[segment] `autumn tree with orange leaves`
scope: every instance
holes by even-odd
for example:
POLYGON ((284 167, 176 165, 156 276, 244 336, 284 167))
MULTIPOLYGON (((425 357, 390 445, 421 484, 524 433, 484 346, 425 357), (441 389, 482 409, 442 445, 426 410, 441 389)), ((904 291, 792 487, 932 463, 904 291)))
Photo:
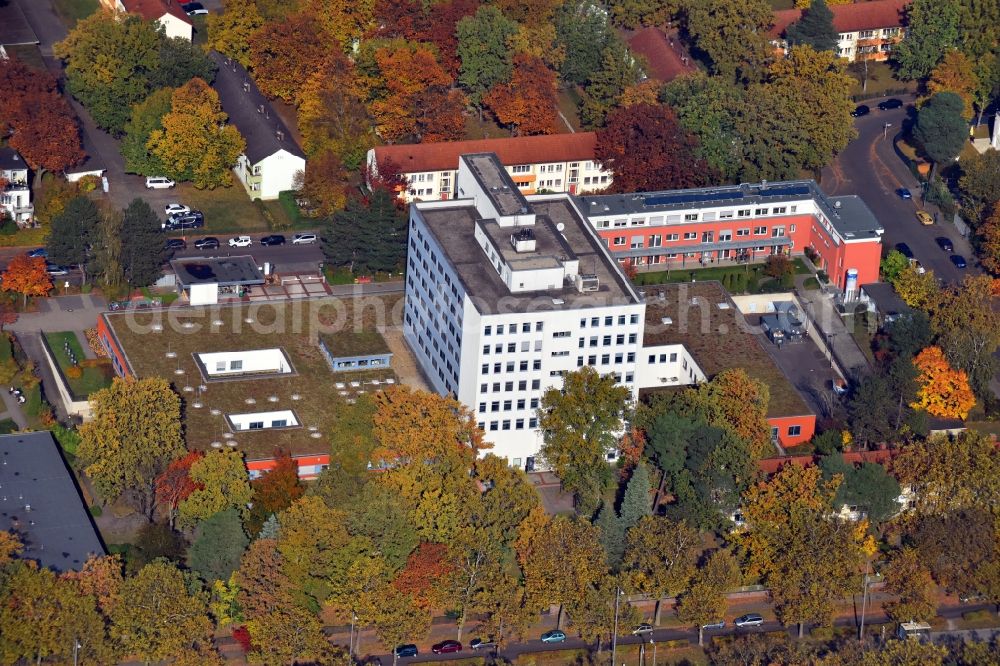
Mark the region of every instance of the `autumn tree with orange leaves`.
POLYGON ((256 536, 269 516, 285 509, 305 493, 305 489, 298 475, 298 466, 287 450, 277 450, 274 455, 275 466, 262 476, 250 482, 253 491, 252 504, 246 523, 248 533, 252 536, 256 536))
POLYGON ((509 126, 515 134, 529 135, 553 133, 556 129, 556 75, 541 58, 525 54, 517 54, 514 58, 513 78, 508 82, 497 84, 482 97, 485 105, 489 107, 502 125, 509 126))
POLYGON ((76 118, 66 99, 60 94, 56 78, 46 71, 30 68, 11 55, 7 60, 0 59, 0 119, 0 139, 9 136, 9 146, 20 153, 29 167, 37 171, 47 170, 61 172, 84 159, 76 118))
POLYGON ((450 560, 447 545, 438 543, 421 543, 409 556, 405 565, 396 577, 392 584, 399 591, 412 597, 416 607, 427 610, 444 608, 448 602, 446 585, 442 584, 454 571, 454 566, 450 560))
POLYGON ((340 53, 335 51, 327 54, 325 60, 311 76, 303 82, 299 93, 298 128, 302 136, 303 148, 308 155, 312 156, 326 149, 332 151, 348 169, 357 169, 363 166, 367 151, 377 143, 370 116, 364 100, 368 93, 357 79, 353 63, 340 53))
POLYGON ((3 273, 0 288, 5 291, 14 291, 22 294, 24 299, 22 306, 26 307, 28 296, 46 296, 52 288, 52 281, 46 269, 46 260, 42 257, 30 257, 25 254, 20 254, 12 259, 3 273))
POLYGON ((982 266, 995 275, 1000 274, 1000 202, 994 204, 989 214, 977 230, 979 241, 980 259, 982 266))
POLYGON ((155 495, 157 504, 165 505, 168 512, 169 522, 172 528, 178 512, 178 505, 202 485, 192 479, 190 474, 192 465, 203 457, 204 453, 195 451, 173 461, 168 466, 155 480, 155 495))
MULTIPOLYGON (((280 20, 267 22, 250 36, 248 57, 255 81, 262 93, 270 97, 277 97, 289 103, 296 103, 299 99, 304 82, 317 68, 331 49, 329 40, 321 31, 313 17, 307 14, 297 13, 280 20)), ((339 51, 339 44, 333 47, 339 51)))
POLYGON ((952 369, 940 347, 930 346, 921 351, 913 360, 914 365, 920 372, 916 380, 920 386, 917 392, 917 399, 910 405, 915 409, 921 409, 934 416, 945 418, 958 418, 964 420, 975 404, 975 397, 969 384, 967 373, 961 370, 952 369))
POLYGON ((326 148, 312 156, 308 162, 305 170, 296 174, 293 183, 294 187, 309 203, 309 215, 317 217, 325 217, 344 208, 347 198, 349 175, 340 158, 331 149, 326 148))

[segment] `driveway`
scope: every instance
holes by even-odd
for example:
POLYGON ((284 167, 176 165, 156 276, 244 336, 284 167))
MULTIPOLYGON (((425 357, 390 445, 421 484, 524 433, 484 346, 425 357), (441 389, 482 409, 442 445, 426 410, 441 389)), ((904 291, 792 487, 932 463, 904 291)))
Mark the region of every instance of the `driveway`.
MULTIPOLYGON (((928 227, 919 225, 914 215, 920 204, 918 182, 895 151, 893 142, 899 138, 902 126, 911 116, 913 109, 909 106, 884 112, 877 109, 878 99, 868 102, 872 114, 854 120, 859 134, 822 174, 822 188, 830 195, 857 194, 866 202, 885 229, 883 244, 890 249, 897 243, 905 242, 923 266, 948 283, 959 281, 967 274, 978 273, 971 260, 974 256, 969 244, 950 222, 940 222, 928 227), (945 236, 952 240, 956 252, 966 257, 970 265, 966 270, 957 269, 935 242, 937 236, 945 236), (900 187, 907 187, 915 195, 913 200, 901 200, 895 192, 900 187)), ((911 95, 900 97, 911 106, 915 98, 911 95)), ((937 212, 936 207, 928 205, 927 210, 937 212)))

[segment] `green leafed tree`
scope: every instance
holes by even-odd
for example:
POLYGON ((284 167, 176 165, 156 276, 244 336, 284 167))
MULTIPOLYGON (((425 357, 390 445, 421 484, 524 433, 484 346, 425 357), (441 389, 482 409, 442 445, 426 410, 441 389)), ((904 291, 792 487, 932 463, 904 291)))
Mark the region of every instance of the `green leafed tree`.
POLYGON ((224 581, 239 567, 242 556, 250 541, 244 532, 239 512, 233 507, 215 514, 202 522, 197 528, 194 541, 188 551, 187 557, 189 566, 208 582, 219 580, 224 581))
POLYGON ((92 247, 101 219, 101 215, 97 207, 89 197, 77 196, 68 202, 63 211, 52 220, 50 233, 46 242, 47 259, 55 264, 76 266, 81 270, 85 283, 88 275, 88 264, 92 257, 92 247))
POLYGON ((745 88, 721 77, 709 76, 702 72, 676 78, 664 87, 662 99, 676 111, 680 125, 698 138, 696 152, 724 182, 740 182, 742 177, 740 152, 740 124, 738 113, 745 96, 745 88))
POLYGON ((130 287, 144 287, 152 284, 162 276, 163 264, 166 254, 160 220, 145 200, 136 197, 125 210, 121 225, 121 237, 120 262, 123 278, 130 287))
POLYGON ((163 88, 152 93, 143 101, 133 106, 131 116, 124 128, 124 135, 121 145, 121 151, 125 161, 126 172, 148 176, 161 175, 166 172, 162 161, 151 152, 148 146, 150 136, 154 130, 163 130, 162 119, 170 111, 173 89, 163 88))
POLYGON ((884 570, 885 576, 885 592, 896 596, 896 598, 884 604, 884 608, 891 619, 897 622, 906 622, 910 621, 929 622, 937 615, 937 589, 934 583, 929 569, 915 549, 905 547, 893 554, 884 570))
POLYGON ((619 511, 623 528, 627 531, 637 524, 642 518, 651 514, 650 481, 648 469, 645 464, 640 462, 635 469, 625 488, 619 511))
POLYGON ((589 77, 585 86, 585 94, 581 108, 581 118, 587 127, 598 127, 604 125, 607 115, 618 105, 625 90, 629 87, 639 82, 642 76, 642 67, 627 47, 623 40, 613 34, 601 54, 600 65, 589 77))
POLYGON ((611 470, 607 462, 607 453, 615 448, 618 436, 623 429, 624 418, 628 412, 630 398, 628 389, 617 384, 613 375, 599 375, 591 366, 566 374, 562 389, 550 389, 543 394, 539 411, 539 426, 544 436, 540 454, 552 467, 560 479, 563 488, 575 495, 582 514, 589 515, 596 510, 602 491, 610 478, 611 470))
POLYGON ((199 78, 208 82, 213 82, 217 68, 215 64, 207 55, 203 48, 189 40, 182 38, 170 38, 164 37, 161 41, 158 67, 151 74, 150 80, 153 88, 168 88, 179 87, 193 78, 199 78))
POLYGON ((483 94, 496 85, 509 81, 512 73, 512 54, 508 46, 508 40, 518 33, 518 24, 505 16, 499 8, 494 5, 484 5, 479 8, 474 16, 465 17, 457 23, 456 32, 458 40, 457 53, 461 62, 458 81, 468 91, 469 99, 478 106, 481 102, 483 94))
POLYGON ((733 80, 740 78, 751 80, 758 77, 770 53, 767 34, 773 22, 773 11, 767 0, 696 0, 688 4, 685 16, 685 23, 697 49, 706 55, 713 72, 733 80))
POLYGON ((949 162, 958 156, 968 137, 968 124, 963 116, 964 104, 960 96, 950 91, 934 94, 919 111, 913 134, 933 162, 933 167, 930 178, 933 182, 940 164, 949 162))
POLYGON ((873 524, 879 524, 897 514, 901 508, 898 499, 901 493, 900 485, 892 475, 888 474, 883 466, 876 463, 864 463, 857 468, 846 462, 841 454, 837 453, 823 458, 820 463, 825 478, 830 479, 835 475, 841 474, 843 479, 834 498, 834 503, 837 508, 845 505, 856 506, 865 513, 873 524))
POLYGON ((892 282, 897 278, 900 273, 910 265, 907 257, 897 250, 891 250, 888 254, 880 263, 880 271, 884 280, 888 282, 892 282))
POLYGON ((555 17, 556 41, 565 50, 566 55, 560 67, 560 74, 565 81, 579 85, 585 84, 601 66, 604 49, 613 37, 605 10, 594 0, 571 0, 564 3, 556 10, 555 17))
POLYGON ((626 28, 633 29, 645 26, 661 26, 668 23, 680 9, 682 3, 677 0, 611 0, 608 3, 611 17, 615 24, 626 28))
POLYGON ((80 427, 81 441, 78 450, 78 456, 92 482, 105 497, 116 498, 126 493, 131 502, 142 514, 151 519, 155 510, 155 480, 166 468, 170 462, 185 453, 180 424, 180 399, 165 380, 155 377, 143 379, 114 379, 111 386, 91 395, 93 418, 80 427))
POLYGON ((646 516, 627 532, 623 571, 631 573, 631 582, 636 590, 652 596, 656 601, 656 608, 654 612, 654 624, 660 624, 660 602, 663 597, 678 594, 685 590, 695 572, 699 556, 702 550, 702 541, 700 533, 683 522, 659 516, 646 516))
POLYGON ((809 6, 803 13, 801 18, 786 29, 786 38, 790 45, 808 45, 818 51, 831 50, 836 51, 838 40, 838 33, 833 24, 833 13, 829 8, 824 0, 812 0, 809 6))
POLYGON ((355 274, 366 274, 397 271, 402 267, 406 252, 407 222, 406 214, 397 208, 394 194, 386 188, 377 187, 364 199, 356 197, 350 198, 345 209, 334 214, 323 235, 323 249, 327 260, 332 266, 347 268, 355 274))
POLYGON ((927 77, 948 50, 956 46, 959 38, 959 18, 958 3, 954 0, 916 0, 906 9, 907 34, 905 39, 894 48, 892 57, 897 66, 898 77, 909 80, 922 79, 927 77))
POLYGON ((610 503, 604 502, 597 514, 594 524, 600 531, 599 539, 603 547, 609 564, 613 569, 617 569, 623 557, 625 545, 625 532, 621 520, 610 503))

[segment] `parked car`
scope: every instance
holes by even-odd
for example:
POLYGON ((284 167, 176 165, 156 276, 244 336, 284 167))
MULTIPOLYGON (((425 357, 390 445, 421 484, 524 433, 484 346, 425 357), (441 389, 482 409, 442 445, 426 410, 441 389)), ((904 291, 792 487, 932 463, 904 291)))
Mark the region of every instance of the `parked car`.
POLYGON ((870 108, 866 105, 859 105, 851 112, 851 116, 856 117, 861 117, 870 114, 870 108))
POLYGON ((705 624, 700 627, 704 630, 716 630, 725 628, 726 624, 724 620, 719 621, 705 624))
POLYGON ((954 264, 956 268, 961 269, 966 269, 967 265, 966 259, 960 255, 954 254, 949 257, 950 261, 954 264))
POLYGON ((298 233, 293 236, 292 244, 311 244, 316 242, 319 238, 313 233, 298 233))
POLYGON ((216 249, 221 245, 217 237, 206 237, 198 240, 194 242, 194 247, 198 249, 216 249))
POLYGON ((896 193, 900 198, 904 200, 908 200, 912 199, 912 194, 908 188, 903 187, 897 189, 896 193))
POLYGON ((734 620, 734 625, 739 628, 748 627, 757 627, 763 625, 763 617, 758 614, 750 613, 752 614, 746 614, 739 617, 734 620))
POLYGON ((934 240, 942 250, 946 252, 953 252, 954 248, 952 241, 946 237, 938 237, 934 240))
POLYGON ((462 650, 462 644, 455 640, 447 640, 437 643, 432 646, 432 652, 435 654, 441 654, 459 652, 462 650))
POLYGON ((171 238, 166 241, 165 249, 174 251, 179 250, 186 249, 187 245, 185 239, 175 238, 171 238))
POLYGON ((187 213, 191 212, 190 207, 177 203, 170 203, 165 206, 165 215, 169 217, 173 215, 187 213))
POLYGON ((469 646, 472 650, 491 649, 497 646, 496 642, 492 640, 486 640, 479 638, 475 638, 470 641, 469 646))
POLYGON ((204 215, 199 211, 189 211, 191 212, 171 215, 164 224, 161 225, 163 229, 168 231, 199 228, 204 227, 204 215))
POLYGON ((652 625, 648 623, 642 623, 637 626, 632 632, 633 635, 641 635, 653 633, 654 629, 652 625))
POLYGON ((181 9, 189 16, 206 15, 209 13, 200 2, 189 2, 181 5, 181 9))
POLYGON ((890 98, 883 101, 878 104, 878 108, 882 111, 890 110, 899 108, 903 106, 902 100, 895 98, 890 98))
POLYGON ((895 245, 894 249, 904 255, 908 259, 913 259, 914 256, 912 251, 906 243, 901 242, 895 245))
POLYGON ((541 641, 544 643, 559 643, 566 640, 566 634, 560 630, 552 630, 541 634, 541 641))
POLYGON ((414 657, 419 655, 417 646, 413 644, 405 644, 396 647, 394 651, 395 656, 400 657, 414 657))
POLYGON ((261 238, 259 243, 263 246, 272 246, 283 245, 287 242, 285 236, 278 234, 273 234, 261 238))
POLYGON ((175 186, 175 182, 167 177, 161 176, 151 176, 146 178, 145 185, 147 189, 167 189, 175 186))
POLYGON ((46 263, 46 272, 51 276, 65 276, 69 274, 69 269, 66 267, 50 263, 46 263))
POLYGON ((30 251, 26 254, 30 258, 37 258, 41 257, 43 258, 47 257, 47 248, 41 247, 30 251))
POLYGON ((928 212, 921 210, 916 211, 916 216, 919 223, 925 226, 929 226, 934 224, 934 219, 928 212))
POLYGON ((236 247, 240 248, 252 246, 253 242, 250 236, 242 235, 244 236, 240 236, 229 238, 228 245, 231 247, 236 247))

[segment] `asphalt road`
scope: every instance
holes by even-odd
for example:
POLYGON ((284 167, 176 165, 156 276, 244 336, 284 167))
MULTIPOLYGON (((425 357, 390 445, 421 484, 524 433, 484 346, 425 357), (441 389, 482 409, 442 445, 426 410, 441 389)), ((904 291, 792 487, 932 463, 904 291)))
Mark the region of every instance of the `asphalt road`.
MULTIPOLYGON (((500 655, 510 660, 522 654, 572 649, 582 649, 595 647, 581 639, 568 637, 563 643, 543 643, 539 640, 531 640, 510 645, 505 649, 500 651, 500 655)), ((618 645, 631 645, 654 642, 659 643, 673 640, 686 639, 697 645, 698 631, 691 629, 659 629, 652 633, 641 636, 623 635, 618 638, 618 645)), ((738 629, 729 622, 724 629, 704 632, 706 642, 713 636, 785 631, 793 638, 797 637, 797 626, 786 627, 775 621, 770 621, 757 628, 738 629)), ((398 659, 400 664, 451 661, 468 658, 478 653, 466 647, 462 652, 439 655, 422 654, 417 657, 398 659)), ((943 606, 938 608, 938 615, 945 619, 958 619, 964 613, 979 610, 995 611, 995 607, 987 604, 968 604, 959 606, 943 606)), ((869 615, 866 619, 866 624, 882 624, 890 621, 885 615, 869 615)), ((841 617, 834 622, 835 626, 856 626, 855 618, 841 617)), ((392 655, 375 655, 386 666, 392 663, 392 655)), ((610 647, 605 645, 605 651, 610 656, 610 647)))
POLYGON ((319 242, 307 245, 293 245, 291 241, 293 234, 283 234, 287 240, 286 245, 270 246, 262 246, 258 240, 270 233, 258 233, 250 234, 254 244, 247 248, 231 247, 227 243, 234 235, 224 235, 202 234, 200 230, 187 230, 183 236, 176 233, 170 235, 174 238, 183 237, 188 243, 187 249, 176 251, 173 258, 190 257, 216 257, 252 255, 260 267, 265 261, 279 267, 292 265, 309 264, 319 265, 323 260, 323 253, 319 242), (220 247, 216 249, 200 250, 194 247, 194 241, 210 235, 219 239, 220 247))
MULTIPOLYGON (((854 120, 859 135, 822 174, 822 187, 828 194, 837 195, 857 194, 864 200, 885 229, 884 246, 890 249, 900 242, 906 243, 920 263, 946 282, 960 281, 966 274, 979 272, 974 263, 974 255, 968 242, 962 238, 952 223, 942 221, 926 228, 917 222, 915 214, 921 207, 918 182, 894 150, 893 141, 913 116, 914 96, 900 96, 906 104, 903 108, 884 112, 877 109, 878 99, 866 103, 872 108, 871 114, 854 120), (950 261, 949 254, 941 250, 935 241, 940 235, 951 239, 956 253, 965 257, 969 265, 968 269, 958 270, 950 261), (901 200, 895 192, 900 187, 907 187, 915 197, 911 200, 901 200)), ((926 206, 933 213, 937 208, 926 206)))

